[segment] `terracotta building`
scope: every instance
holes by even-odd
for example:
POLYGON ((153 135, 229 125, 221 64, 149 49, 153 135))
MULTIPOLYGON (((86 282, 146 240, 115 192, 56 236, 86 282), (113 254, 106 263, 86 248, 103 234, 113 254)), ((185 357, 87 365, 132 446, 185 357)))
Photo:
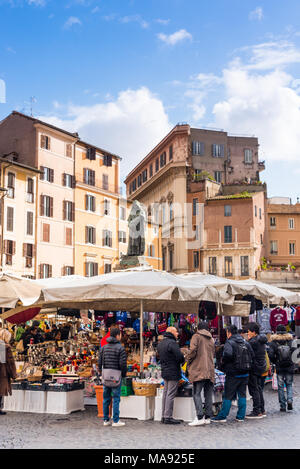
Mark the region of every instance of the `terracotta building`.
MULTIPOLYGON (((127 189, 127 197, 132 200, 138 200, 146 206, 151 219, 162 224, 162 269, 179 273, 194 270, 194 251, 200 253, 195 255, 195 262, 201 269, 201 257, 205 259, 205 253, 199 250, 204 242, 205 226, 205 208, 202 204, 211 204, 207 200, 219 194, 223 184, 237 184, 236 192, 241 192, 257 185, 260 191, 259 182, 259 172, 264 169, 264 163, 258 162, 258 142, 256 138, 238 137, 231 137, 225 132, 197 129, 192 129, 188 124, 175 126, 171 131, 128 175, 125 181, 127 189), (203 188, 197 186, 205 181, 203 188)), ((205 239, 210 242, 209 237, 205 239)))
POLYGON ((268 241, 266 257, 271 267, 281 267, 286 268, 290 263, 298 269, 296 270, 300 270, 300 203, 292 204, 279 204, 269 203, 267 209, 267 225, 268 241))

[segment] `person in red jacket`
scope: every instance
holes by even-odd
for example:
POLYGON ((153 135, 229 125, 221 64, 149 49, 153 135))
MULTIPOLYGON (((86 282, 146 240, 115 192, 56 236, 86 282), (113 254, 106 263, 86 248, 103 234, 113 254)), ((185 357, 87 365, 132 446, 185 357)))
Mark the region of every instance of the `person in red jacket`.
POLYGON ((110 332, 111 328, 115 328, 118 327, 114 324, 112 324, 109 328, 107 334, 101 339, 100 348, 101 348, 108 344, 107 340, 110 336, 110 332))

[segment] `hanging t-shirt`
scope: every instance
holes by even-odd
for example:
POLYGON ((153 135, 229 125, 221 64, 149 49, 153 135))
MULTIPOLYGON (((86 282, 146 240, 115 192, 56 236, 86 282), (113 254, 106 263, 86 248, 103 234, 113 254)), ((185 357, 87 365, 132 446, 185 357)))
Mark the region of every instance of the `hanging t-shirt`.
POLYGON ((283 309, 278 307, 272 310, 270 316, 270 324, 273 331, 274 332, 276 332, 276 329, 278 325, 282 325, 286 326, 288 324, 287 315, 286 311, 283 309))
POLYGON ((127 312, 123 311, 117 311, 116 314, 116 322, 122 321, 120 322, 126 323, 127 319, 127 312))
POLYGON ((238 330, 239 329, 242 329, 242 322, 241 317, 235 316, 233 317, 231 317, 231 324, 236 326, 238 330))
POLYGON ((260 326, 260 333, 264 334, 271 333, 272 331, 270 323, 270 319, 271 311, 269 308, 265 307, 260 311, 257 311, 256 316, 257 314, 257 321, 260 326))
POLYGON ((138 334, 140 333, 140 321, 141 320, 137 319, 133 322, 132 328, 133 327, 138 334))

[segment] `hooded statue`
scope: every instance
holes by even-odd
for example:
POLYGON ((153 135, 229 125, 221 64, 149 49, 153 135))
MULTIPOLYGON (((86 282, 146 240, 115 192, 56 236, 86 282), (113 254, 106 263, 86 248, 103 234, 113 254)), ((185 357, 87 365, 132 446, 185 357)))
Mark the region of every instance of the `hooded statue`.
POLYGON ((137 201, 134 201, 128 219, 129 235, 129 239, 127 256, 140 256, 144 255, 145 249, 145 224, 147 217, 146 211, 141 203, 137 201))

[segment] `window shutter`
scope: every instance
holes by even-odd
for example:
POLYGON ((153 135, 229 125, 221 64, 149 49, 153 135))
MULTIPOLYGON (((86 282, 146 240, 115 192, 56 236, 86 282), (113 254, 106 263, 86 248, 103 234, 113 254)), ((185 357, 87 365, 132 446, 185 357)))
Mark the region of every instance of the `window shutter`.
POLYGON ((40 197, 40 215, 43 216, 44 216, 44 197, 42 194, 40 197))
POLYGON ((39 267, 39 277, 41 280, 42 276, 43 268, 43 264, 40 264, 39 267))
POLYGON ((4 240, 4 252, 7 253, 8 251, 8 240, 4 240))
POLYGON ((96 201, 95 197, 92 197, 92 211, 95 212, 96 210, 96 201))
POLYGON ((52 169, 50 169, 50 182, 53 183, 54 181, 54 170, 52 169))
POLYGON ((85 243, 88 243, 88 228, 86 225, 85 230, 85 243))
POLYGON ((98 263, 94 263, 93 266, 93 272, 94 276, 98 275, 98 263))
POLYGON ((90 176, 91 181, 90 184, 94 186, 95 186, 95 171, 91 171, 90 175, 91 177, 90 176))
POLYGON ((88 210, 88 196, 86 193, 85 198, 85 210, 88 210))
POLYGON ((14 255, 16 251, 16 243, 14 240, 12 243, 12 255, 14 255))
POLYGON ((216 145, 214 144, 212 144, 212 156, 216 156, 215 152, 216 154, 216 145))
POLYGON ((50 208, 50 217, 53 217, 53 198, 51 197, 49 197, 49 200, 50 204, 49 202, 50 208))
POLYGON ((52 265, 49 265, 49 277, 52 277, 52 265))
POLYGON ((66 245, 72 245, 72 229, 70 228, 66 228, 66 245))
POLYGON ((76 186, 76 181, 75 176, 71 176, 71 184, 72 188, 75 188, 76 186))
POLYGON ((88 264, 86 261, 84 264, 85 276, 88 276, 88 264))
POLYGON ((40 171, 42 171, 42 173, 40 175, 40 180, 44 180, 44 167, 42 166, 40 166, 40 171))
POLYGON ((36 247, 34 244, 32 247, 32 257, 35 258, 36 256, 36 247))
POLYGON ((63 173, 62 176, 62 185, 65 186, 66 186, 66 173, 63 173))
POLYGON ((46 137, 43 135, 41 135, 41 139, 40 144, 41 148, 45 148, 46 144, 46 137))
POLYGON ((221 152, 221 157, 224 157, 224 144, 222 144, 221 146, 220 144, 221 152))
POLYGON ((192 154, 195 155, 196 153, 196 143, 194 140, 192 143, 192 154))
POLYGON ((205 148, 205 146, 203 142, 201 142, 200 145, 200 152, 201 156, 204 156, 205 148))
POLYGON ((63 204, 63 220, 66 220, 66 202, 64 199, 63 204))
POLYGON ((23 257, 26 257, 27 255, 27 244, 25 243, 23 243, 23 257))
POLYGON ((87 169, 88 168, 85 168, 84 167, 83 172, 84 183, 88 184, 87 169))
POLYGON ((73 202, 71 202, 71 221, 74 222, 75 220, 75 203, 73 202))

